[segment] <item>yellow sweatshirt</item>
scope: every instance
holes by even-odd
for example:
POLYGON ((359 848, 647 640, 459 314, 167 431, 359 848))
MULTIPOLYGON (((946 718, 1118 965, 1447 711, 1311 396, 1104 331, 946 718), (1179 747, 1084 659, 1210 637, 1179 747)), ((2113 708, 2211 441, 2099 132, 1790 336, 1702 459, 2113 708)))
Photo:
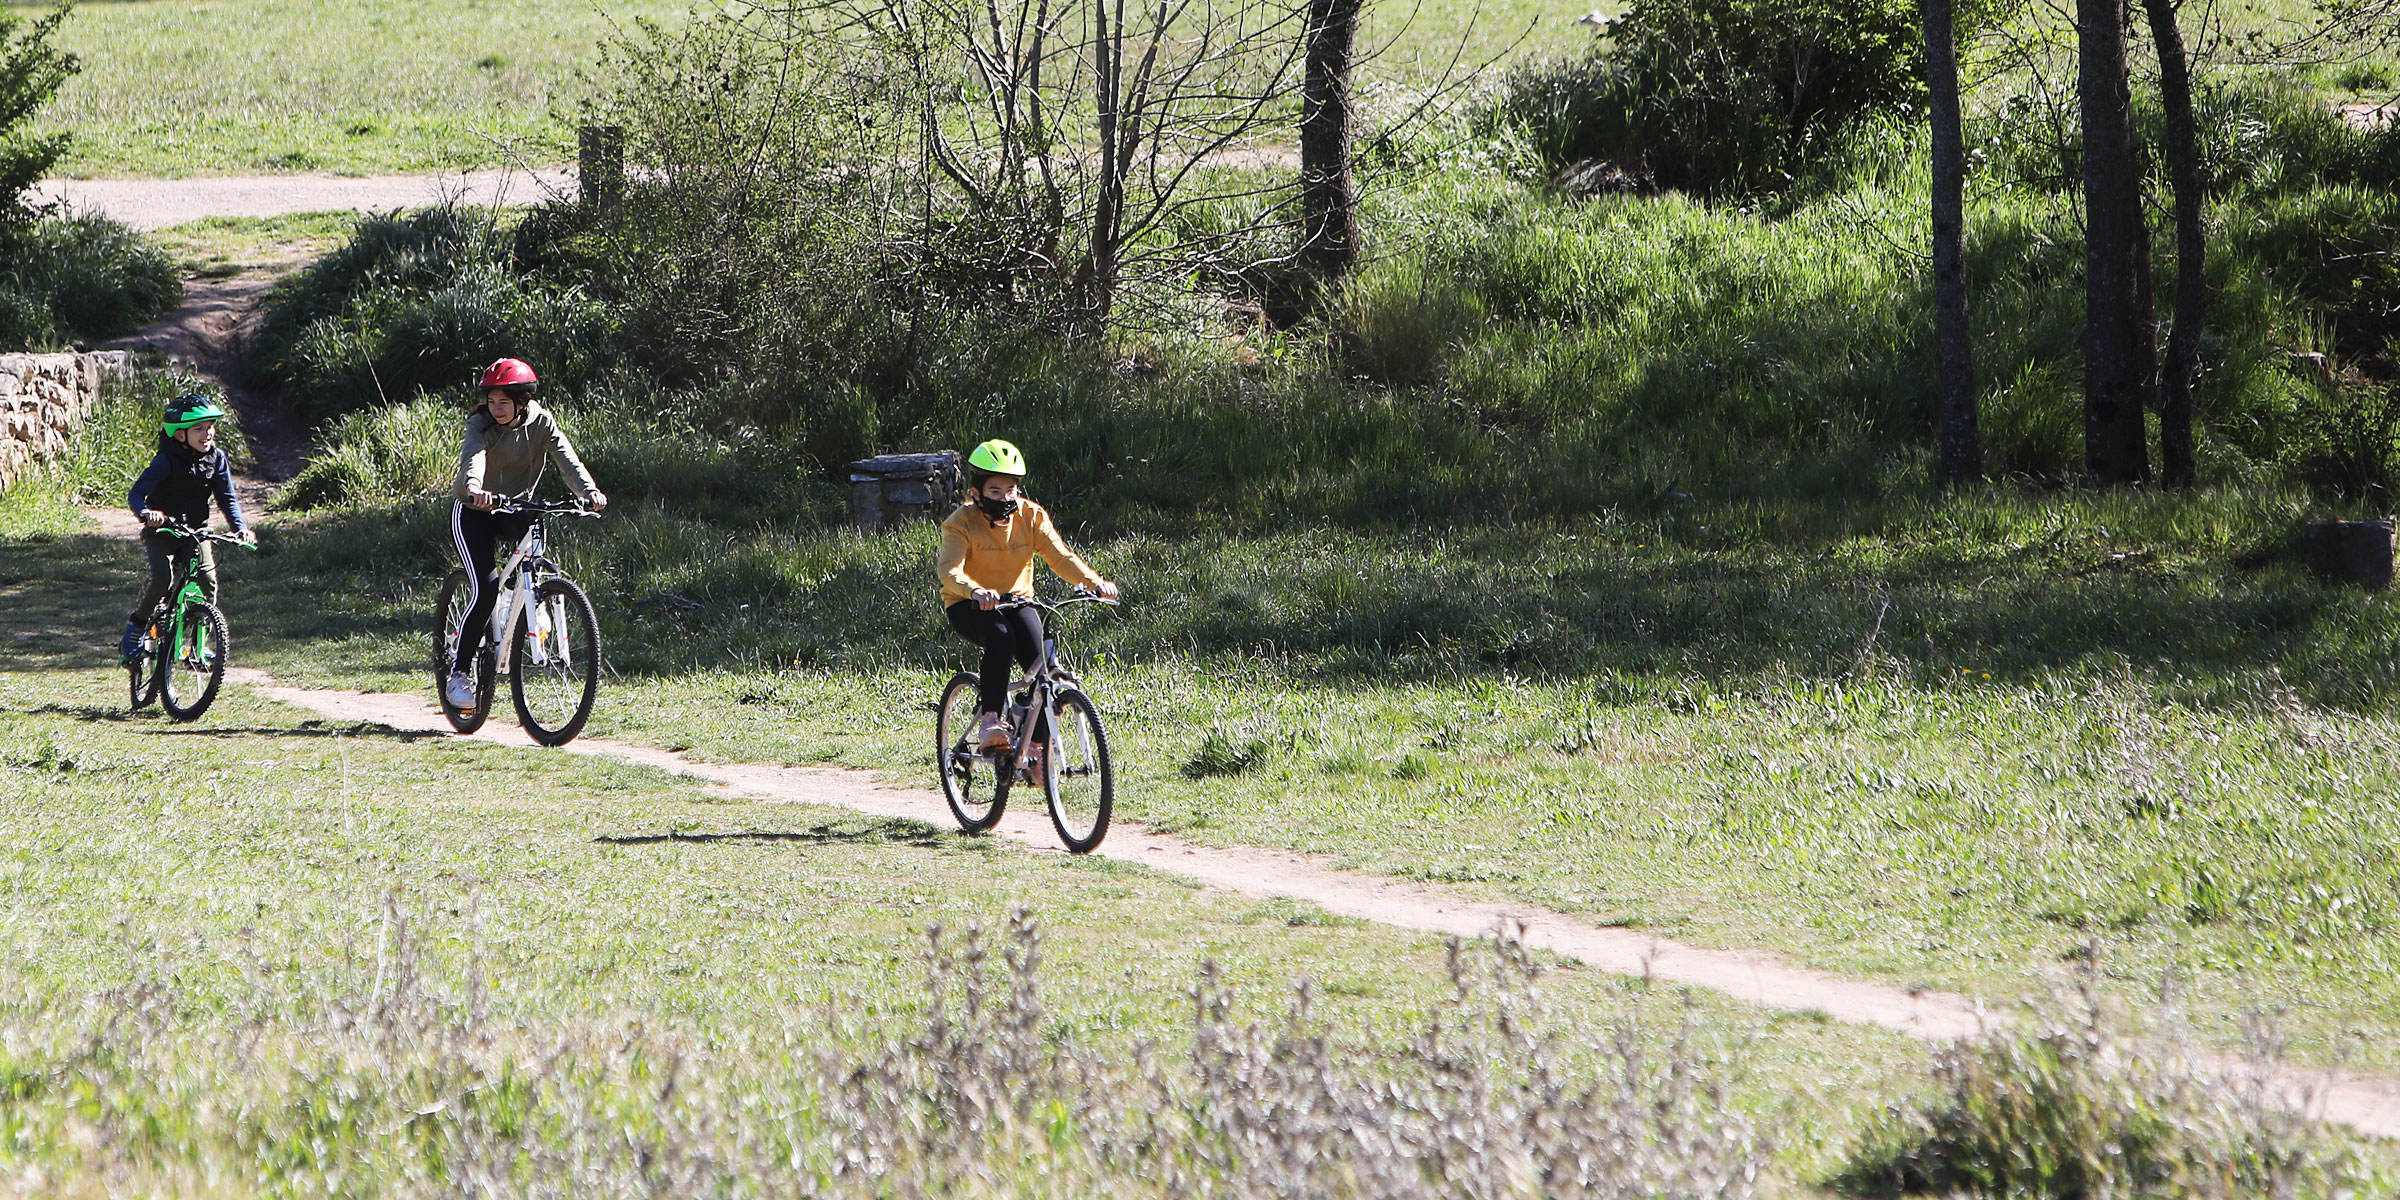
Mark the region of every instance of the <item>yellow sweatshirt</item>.
POLYGON ((944 522, 937 571, 944 606, 972 598, 977 587, 1028 598, 1033 594, 1033 559, 1037 552, 1056 574, 1074 584, 1093 588, 1103 579, 1060 540, 1048 512, 1039 504, 1020 497, 1016 512, 1005 525, 995 525, 972 503, 960 506, 944 522))

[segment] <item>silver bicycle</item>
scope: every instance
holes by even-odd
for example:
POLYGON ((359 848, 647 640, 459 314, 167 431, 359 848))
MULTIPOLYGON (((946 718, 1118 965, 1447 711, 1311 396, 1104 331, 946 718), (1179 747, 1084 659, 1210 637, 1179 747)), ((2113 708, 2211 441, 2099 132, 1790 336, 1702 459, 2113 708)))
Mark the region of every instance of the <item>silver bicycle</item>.
POLYGON ((545 518, 555 516, 599 517, 578 501, 536 501, 502 497, 492 512, 536 514, 514 551, 486 585, 497 587, 488 635, 474 661, 474 703, 470 708, 451 705, 445 689, 472 599, 465 569, 452 570, 441 591, 432 642, 434 686, 446 720, 461 734, 477 731, 489 714, 498 676, 507 675, 521 725, 538 744, 560 746, 575 738, 586 724, 596 699, 602 649, 595 612, 586 594, 547 556, 545 518))
POLYGON ((1074 597, 1056 604, 1014 598, 1001 602, 996 612, 1032 606, 1047 615, 1042 657, 1028 676, 1010 681, 1011 704, 1005 718, 1011 734, 1009 746, 988 752, 977 745, 978 674, 966 671, 953 676, 943 691, 937 717, 937 765, 945 798, 964 832, 987 831, 1000 821, 1013 783, 1040 783, 1054 826, 1070 853, 1083 854, 1095 849, 1105 836, 1113 808, 1113 774, 1106 731, 1096 707, 1059 648, 1057 630, 1067 609, 1083 604, 1115 605, 1078 587, 1074 597))

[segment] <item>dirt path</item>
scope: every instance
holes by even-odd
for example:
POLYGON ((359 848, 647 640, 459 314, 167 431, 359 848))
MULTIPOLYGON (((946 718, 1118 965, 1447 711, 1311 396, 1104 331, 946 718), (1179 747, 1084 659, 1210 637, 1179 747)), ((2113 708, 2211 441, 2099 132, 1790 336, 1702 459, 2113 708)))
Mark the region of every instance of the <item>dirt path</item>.
MULTIPOLYGON (((1118 824, 1097 853, 1102 857, 1138 863, 1241 895, 1304 899, 1333 913, 1402 928, 1472 937, 1521 926, 1526 944, 1577 959, 1594 969, 1709 989, 1763 1008, 1819 1012, 1848 1023, 1885 1028, 1936 1043, 1977 1036, 1994 1025, 1979 1004, 1954 993, 1907 990, 1779 964, 1761 955, 1694 947, 1622 929, 1598 927, 1534 906, 1477 902, 1431 887, 1335 870, 1321 859, 1285 851, 1208 847, 1118 824)), ((950 819, 939 793, 883 783, 872 773, 853 769, 699 762, 677 752, 588 737, 567 745, 563 752, 616 759, 707 781, 726 793, 771 802, 805 803, 944 824, 950 819)), ((2284 1068, 2268 1085, 2285 1108, 2321 1116, 2375 1136, 2400 1139, 2400 1079, 2284 1068)), ((281 685, 263 672, 235 669, 228 675, 266 697, 342 721, 371 722, 406 731, 445 731, 447 726, 427 696, 297 688, 281 685)), ((996 834, 1038 853, 1061 853, 1039 804, 1013 804, 996 834)), ((503 744, 533 747, 524 733, 496 722, 474 736, 503 744)))
POLYGON ((75 212, 105 214, 140 231, 165 228, 209 217, 264 217, 308 212, 375 211, 430 205, 449 198, 477 204, 528 204, 554 194, 572 195, 577 185, 574 171, 562 169, 531 171, 513 169, 402 176, 342 176, 311 174, 241 177, 209 177, 173 180, 146 179, 46 180, 34 189, 33 202, 65 201, 75 212))

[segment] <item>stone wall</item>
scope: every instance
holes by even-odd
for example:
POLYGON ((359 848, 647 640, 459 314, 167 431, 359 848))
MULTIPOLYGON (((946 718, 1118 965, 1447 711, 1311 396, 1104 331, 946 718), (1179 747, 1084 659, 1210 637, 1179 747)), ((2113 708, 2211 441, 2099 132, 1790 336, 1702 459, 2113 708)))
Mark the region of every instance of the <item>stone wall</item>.
POLYGON ((0 354, 0 490, 8 487, 27 473, 64 455, 72 435, 81 428, 104 381, 129 379, 128 353, 119 350, 94 353, 0 354))

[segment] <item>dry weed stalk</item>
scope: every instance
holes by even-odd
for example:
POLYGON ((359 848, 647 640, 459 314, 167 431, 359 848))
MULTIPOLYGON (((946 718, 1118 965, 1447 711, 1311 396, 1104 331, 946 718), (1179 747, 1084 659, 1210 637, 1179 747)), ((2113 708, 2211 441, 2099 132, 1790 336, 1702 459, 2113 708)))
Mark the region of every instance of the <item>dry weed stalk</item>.
POLYGON ((50 1196, 535 1197, 959 1196, 1742 1197, 1755 1192, 1770 1142, 1730 1100, 1687 1029, 1662 1046, 1629 1023, 1600 1031, 1544 1012, 1535 985, 1541 970, 1517 937, 1451 945, 1451 990, 1407 1045, 1379 1045, 1320 1016, 1304 981, 1278 1021, 1241 1022, 1228 984, 1212 964, 1194 988, 1189 1055, 1142 1044, 1085 1044, 1048 1015, 1040 997, 1041 942, 1032 916, 1020 909, 995 954, 980 931, 929 930, 923 1023, 905 1036, 827 1011, 792 1015, 779 1040, 757 1028, 721 1044, 640 1023, 510 1018, 474 950, 454 980, 431 968, 411 918, 394 896, 385 902, 375 958, 316 975, 265 962, 245 939, 235 973, 139 944, 129 984, 79 998, 28 996, 0 1008, 0 1191, 50 1196))

